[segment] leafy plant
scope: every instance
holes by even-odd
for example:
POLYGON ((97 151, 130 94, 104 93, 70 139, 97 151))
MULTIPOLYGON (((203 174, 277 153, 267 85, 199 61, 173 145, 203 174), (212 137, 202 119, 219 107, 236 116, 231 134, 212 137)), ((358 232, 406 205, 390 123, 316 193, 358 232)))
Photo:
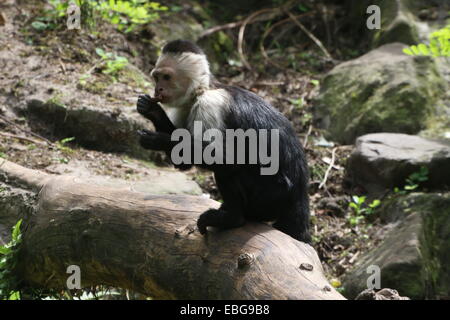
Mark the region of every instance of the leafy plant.
MULTIPOLYGON (((66 145, 67 143, 75 140, 75 137, 68 137, 56 142, 57 149, 66 154, 71 154, 75 151, 74 150, 66 145)), ((64 163, 66 163, 69 161, 66 159, 67 162, 64 163)), ((59 162, 63 162, 65 161, 61 161, 59 162)))
POLYGON ((403 52, 408 55, 418 55, 438 57, 450 57, 450 25, 449 25, 441 29, 432 33, 430 37, 429 45, 423 44, 414 45, 404 49, 403 52))
POLYGON ((117 26, 120 31, 131 32, 139 25, 148 23, 158 19, 159 17, 158 11, 167 11, 169 7, 163 6, 156 2, 147 2, 147 0, 131 0, 127 1, 117 0, 110 0, 108 1, 102 1, 97 4, 96 8, 101 14, 104 19, 117 26))
POLYGON ((297 99, 292 99, 290 100, 293 105, 298 109, 302 109, 304 107, 305 103, 304 99, 305 98, 301 97, 297 99))
POLYGON ((407 192, 411 192, 419 188, 421 184, 422 183, 428 180, 428 177, 429 171, 427 167, 422 166, 418 171, 411 174, 410 174, 406 180, 406 183, 402 191, 399 187, 394 188, 394 192, 397 193, 402 194, 406 194, 407 192))
POLYGON ((50 9, 45 10, 42 16, 35 19, 31 24, 33 28, 39 31, 50 29, 55 29, 59 26, 66 26, 63 18, 67 16, 67 10, 70 3, 74 3, 80 8, 81 14, 81 22, 84 27, 92 28, 96 23, 98 18, 102 18, 117 26, 118 30, 126 32, 131 32, 139 25, 152 22, 159 18, 159 11, 167 11, 169 7, 163 6, 156 2, 147 2, 147 0, 51 0, 47 0, 47 3, 50 4, 50 9))
POLYGON ((22 220, 19 220, 13 228, 12 231, 12 237, 11 241, 7 244, 0 247, 0 300, 16 300, 20 299, 20 293, 16 290, 18 283, 18 279, 14 276, 13 271, 17 261, 17 255, 18 245, 20 244, 22 237, 20 230, 22 220))
POLYGON ((349 207, 352 209, 352 213, 347 218, 351 226, 355 226, 359 224, 359 222, 367 216, 372 215, 376 207, 378 207, 381 203, 381 201, 377 199, 374 200, 369 204, 365 206, 364 205, 366 201, 366 196, 358 196, 354 195, 352 198, 352 202, 349 203, 349 207))
POLYGON ((111 52, 106 52, 102 49, 97 47, 96 52, 101 58, 104 64, 104 68, 102 72, 110 75, 116 80, 117 80, 117 76, 120 71, 128 64, 128 59, 111 52))

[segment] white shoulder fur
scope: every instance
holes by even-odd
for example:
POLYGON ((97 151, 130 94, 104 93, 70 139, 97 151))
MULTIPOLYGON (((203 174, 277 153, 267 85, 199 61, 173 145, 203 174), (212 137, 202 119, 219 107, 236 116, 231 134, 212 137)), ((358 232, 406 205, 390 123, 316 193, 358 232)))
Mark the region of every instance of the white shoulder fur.
POLYGON ((196 101, 192 107, 188 117, 186 126, 188 130, 193 131, 194 121, 202 121, 203 130, 205 130, 214 128, 222 131, 225 127, 224 120, 224 114, 230 109, 231 101, 231 95, 224 89, 210 89, 204 91, 202 94, 198 95, 196 101))

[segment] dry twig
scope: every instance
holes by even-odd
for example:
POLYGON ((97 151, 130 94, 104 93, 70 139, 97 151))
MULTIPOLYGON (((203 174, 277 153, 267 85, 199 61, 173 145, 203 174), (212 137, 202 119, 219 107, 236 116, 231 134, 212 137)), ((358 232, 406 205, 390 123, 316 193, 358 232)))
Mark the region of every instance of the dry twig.
POLYGON ((38 141, 25 137, 12 134, 11 134, 4 132, 0 132, 0 136, 6 137, 8 138, 12 138, 29 142, 34 144, 43 145, 44 143, 40 141, 38 141))
POLYGON ((337 150, 337 147, 334 147, 332 151, 332 158, 328 168, 327 169, 325 173, 325 175, 322 182, 320 184, 318 188, 320 189, 325 186, 326 182, 327 182, 328 176, 330 172, 334 165, 335 159, 335 154, 337 150))

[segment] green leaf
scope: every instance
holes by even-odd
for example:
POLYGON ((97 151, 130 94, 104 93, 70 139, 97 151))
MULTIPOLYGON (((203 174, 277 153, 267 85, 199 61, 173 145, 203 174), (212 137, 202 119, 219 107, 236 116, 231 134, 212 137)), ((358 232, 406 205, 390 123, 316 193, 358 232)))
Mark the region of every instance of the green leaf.
POLYGON ((13 229, 12 234, 12 240, 15 241, 19 240, 20 231, 20 227, 22 222, 22 219, 20 219, 16 224, 13 229))
POLYGON ((8 300, 20 300, 20 293, 18 292, 14 292, 9 296, 8 300))
POLYGON ((370 208, 374 208, 378 207, 381 203, 381 201, 377 199, 373 201, 369 206, 370 208))
POLYGON ((352 202, 349 204, 349 207, 356 209, 358 209, 358 205, 356 203, 352 202))
POLYGON ((418 185, 416 184, 412 184, 414 185, 406 185, 404 188, 405 190, 410 191, 414 190, 418 188, 418 185))
POLYGON ((411 55, 415 55, 414 54, 410 48, 404 48, 403 51, 405 54, 413 56, 411 55))
POLYGON ((11 249, 7 247, 3 246, 0 246, 0 254, 5 255, 11 252, 11 249))
POLYGON ((36 21, 32 22, 31 26, 35 29, 39 31, 43 31, 43 30, 47 29, 47 24, 39 21, 36 21))
POLYGON ((100 57, 105 58, 105 52, 104 50, 100 48, 96 48, 95 51, 100 57))
POLYGON ((420 44, 419 43, 418 48, 423 55, 428 56, 430 55, 430 51, 426 45, 424 44, 420 44))
POLYGON ((67 143, 75 140, 75 137, 67 137, 69 138, 65 138, 60 141, 61 144, 63 145, 67 143))
POLYGON ((411 49, 414 55, 420 55, 420 51, 416 45, 412 45, 414 46, 411 46, 411 49))

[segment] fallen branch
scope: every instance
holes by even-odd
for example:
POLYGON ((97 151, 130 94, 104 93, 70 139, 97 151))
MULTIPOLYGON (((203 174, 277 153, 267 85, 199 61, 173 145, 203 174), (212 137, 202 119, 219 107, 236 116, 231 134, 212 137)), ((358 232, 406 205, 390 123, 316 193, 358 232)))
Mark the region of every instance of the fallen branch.
POLYGON ((80 266, 82 287, 103 284, 125 288, 159 299, 344 299, 327 282, 316 252, 311 246, 297 241, 265 224, 249 223, 243 227, 225 231, 210 230, 207 236, 200 235, 196 228, 196 220, 201 212, 209 208, 220 206, 217 202, 201 197, 176 195, 151 195, 120 188, 104 187, 93 182, 85 183, 71 176, 54 176, 19 166, 3 159, 0 163, 0 178, 39 191, 35 214, 25 221, 16 275, 30 286, 58 289, 66 288, 67 270, 70 265, 80 266))

